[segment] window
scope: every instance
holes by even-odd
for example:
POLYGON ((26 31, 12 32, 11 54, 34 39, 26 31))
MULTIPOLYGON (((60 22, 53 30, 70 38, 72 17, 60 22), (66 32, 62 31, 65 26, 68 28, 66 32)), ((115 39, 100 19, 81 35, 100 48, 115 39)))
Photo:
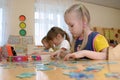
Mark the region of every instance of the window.
POLYGON ((8 30, 8 25, 7 25, 9 21, 7 18, 8 16, 8 8, 7 1, 9 4, 9 1, 7 0, 0 0, 0 46, 2 46, 7 43, 7 41, 9 33, 8 34, 9 30, 8 32, 9 28, 8 30), (6 22, 6 20, 7 20, 7 21, 6 22))
POLYGON ((47 33, 48 31, 51 27, 56 26, 60 27, 68 33, 69 33, 68 27, 67 26, 64 21, 64 12, 68 6, 72 4, 73 0, 61 0, 63 1, 59 0, 35 0, 35 45, 42 45, 41 40, 47 33))
POLYGON ((2 44, 2 19, 3 21, 2 17, 2 14, 3 12, 1 7, 0 10, 0 44, 2 44))

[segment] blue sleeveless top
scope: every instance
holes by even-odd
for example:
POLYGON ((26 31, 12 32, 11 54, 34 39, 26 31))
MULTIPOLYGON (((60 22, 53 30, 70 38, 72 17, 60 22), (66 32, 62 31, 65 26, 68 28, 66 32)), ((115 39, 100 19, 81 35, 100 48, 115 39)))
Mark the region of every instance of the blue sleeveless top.
MULTIPOLYGON (((88 37, 88 41, 85 48, 82 50, 87 50, 94 51, 93 44, 94 38, 95 38, 97 34, 100 34, 97 32, 94 32, 90 33, 88 37)), ((78 47, 80 46, 78 45, 81 45, 83 40, 81 40, 78 38, 77 40, 76 38, 74 49, 75 53, 76 52, 78 47)))

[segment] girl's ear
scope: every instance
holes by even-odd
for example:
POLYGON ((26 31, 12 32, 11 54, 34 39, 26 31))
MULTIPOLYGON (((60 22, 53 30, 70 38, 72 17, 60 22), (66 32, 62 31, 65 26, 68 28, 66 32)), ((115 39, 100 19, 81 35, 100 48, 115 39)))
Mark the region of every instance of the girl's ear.
POLYGON ((85 15, 83 18, 83 27, 84 29, 87 25, 87 19, 85 15))
POLYGON ((60 39, 61 38, 61 34, 57 34, 57 39, 60 39))
POLYGON ((85 28, 86 27, 86 23, 84 21, 83 23, 83 28, 85 28))

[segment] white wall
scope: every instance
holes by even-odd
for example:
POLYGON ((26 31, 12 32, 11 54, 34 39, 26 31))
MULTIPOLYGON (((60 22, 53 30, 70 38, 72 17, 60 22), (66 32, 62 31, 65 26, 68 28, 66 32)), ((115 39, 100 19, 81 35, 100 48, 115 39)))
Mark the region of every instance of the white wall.
POLYGON ((19 16, 21 15, 25 15, 26 16, 26 20, 24 21, 26 24, 26 28, 25 29, 27 32, 27 36, 32 35, 34 35, 34 0, 10 0, 12 1, 10 5, 10 15, 9 13, 10 17, 9 15, 10 23, 9 22, 11 29, 11 35, 19 35, 19 31, 21 28, 19 26, 20 21, 19 20, 19 16))
MULTIPOLYGON (((85 3, 82 2, 88 9, 90 13, 91 17, 91 26, 107 27, 114 27, 117 28, 115 27, 120 28, 120 10, 112 8, 110 8, 106 7, 93 4, 85 3)), ((75 3, 81 2, 79 1, 75 3)))
MULTIPOLYGON (((9 21, 8 24, 10 26, 9 30, 10 28, 10 35, 19 35, 19 29, 20 31, 19 22, 20 24, 19 17, 21 15, 25 15, 26 17, 26 22, 25 20, 26 25, 27 25, 25 30, 27 31, 27 35, 25 36, 33 36, 34 38, 34 8, 35 10, 34 5, 34 1, 36 0, 10 0, 12 1, 8 4, 10 13, 9 12, 8 21, 9 21)), ((108 27, 115 27, 119 28, 120 26, 120 10, 110 8, 97 5, 90 4, 86 3, 82 3, 89 9, 91 16, 91 25, 93 26, 108 27)), ((32 45, 31 44, 28 48, 28 53, 31 53, 34 46, 32 45)))
MULTIPOLYGON (((27 26, 26 27, 27 32, 27 36, 32 35, 34 36, 34 0, 13 0, 10 4, 11 7, 10 8, 11 13, 8 15, 10 15, 9 17, 10 21, 9 25, 11 30, 10 33, 12 35, 19 35, 19 31, 20 29, 19 25, 20 21, 19 22, 19 17, 21 14, 25 15, 27 19, 26 20, 25 22, 27 26)), ((86 3, 82 3, 89 9, 91 16, 91 25, 93 26, 108 27, 115 27, 119 28, 120 26, 120 10, 115 9, 102 6, 96 5, 86 3)))

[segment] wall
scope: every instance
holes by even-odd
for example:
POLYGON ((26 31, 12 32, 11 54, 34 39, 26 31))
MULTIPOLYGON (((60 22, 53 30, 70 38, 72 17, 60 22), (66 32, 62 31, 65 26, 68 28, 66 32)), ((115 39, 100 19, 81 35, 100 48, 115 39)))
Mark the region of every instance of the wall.
MULTIPOLYGON (((120 26, 120 10, 112 8, 101 6, 93 4, 85 3, 82 2, 88 9, 90 13, 91 17, 91 26, 107 27, 115 27, 119 28, 120 26)), ((81 1, 76 1, 76 3, 79 3, 81 1)))
POLYGON ((11 33, 9 34, 14 35, 19 35, 19 31, 21 28, 19 26, 20 21, 19 20, 19 16, 21 15, 25 15, 26 17, 26 21, 25 19, 26 26, 25 30, 27 31, 27 36, 32 35, 34 36, 34 0, 10 0, 12 1, 10 5, 9 4, 10 8, 9 11, 10 9, 10 15, 9 13, 10 17, 9 15, 10 22, 9 25, 11 29, 11 33))
MULTIPOLYGON (((25 22, 27 26, 26 27, 27 35, 25 36, 33 36, 34 38, 34 1, 36 0, 10 0, 12 1, 8 4, 10 13, 9 12, 8 21, 9 21, 8 24, 10 26, 9 30, 10 28, 10 35, 19 35, 19 29, 20 31, 19 22, 20 24, 19 17, 20 15, 24 15, 26 16, 26 20, 25 22)), ((88 9, 90 11, 91 19, 91 26, 107 27, 111 27, 118 28, 120 27, 120 10, 115 9, 102 6, 101 6, 87 3, 83 3, 88 9)), ((32 44, 32 48, 30 45, 29 48, 28 53, 31 53, 33 48, 32 49, 33 45, 32 44)), ((78 1, 74 3, 78 3, 81 1, 78 1)))
MULTIPOLYGON (((27 36, 31 35, 34 36, 34 0, 11 0, 11 3, 9 4, 10 8, 9 10, 10 10, 9 18, 10 20, 9 24, 10 28, 10 34, 13 35, 19 35, 19 31, 20 29, 19 25, 20 21, 19 22, 19 17, 21 14, 25 15, 27 19, 26 20, 25 22, 27 26, 26 27, 27 32, 27 36)), ((119 28, 120 26, 120 10, 115 9, 102 6, 96 5, 86 3, 82 3, 89 9, 91 16, 91 26, 107 27, 115 27, 119 28)), ((79 3, 79 1, 78 1, 74 3, 79 3)))
MULTIPOLYGON (((20 35, 19 32, 21 28, 19 26, 20 23, 19 18, 20 15, 25 15, 26 16, 26 20, 24 21, 26 24, 26 28, 25 29, 27 32, 26 36, 33 36, 34 38, 34 1, 36 0, 12 0, 10 1, 12 2, 8 3, 9 9, 9 15, 8 13, 9 16, 8 17, 9 21, 8 19, 9 23, 8 21, 8 26, 10 26, 9 31, 10 29, 10 35, 20 35)), ((29 48, 25 50, 27 50, 27 53, 32 53, 33 51, 32 52, 34 45, 35 44, 31 45, 28 45, 27 48, 29 48)), ((18 53, 16 54, 19 55, 23 55, 24 51, 22 54, 18 53)), ((33 42, 34 44, 34 39, 33 42)), ((23 46, 25 47, 24 44, 23 46)), ((15 48, 16 50, 16 47, 15 48)))

